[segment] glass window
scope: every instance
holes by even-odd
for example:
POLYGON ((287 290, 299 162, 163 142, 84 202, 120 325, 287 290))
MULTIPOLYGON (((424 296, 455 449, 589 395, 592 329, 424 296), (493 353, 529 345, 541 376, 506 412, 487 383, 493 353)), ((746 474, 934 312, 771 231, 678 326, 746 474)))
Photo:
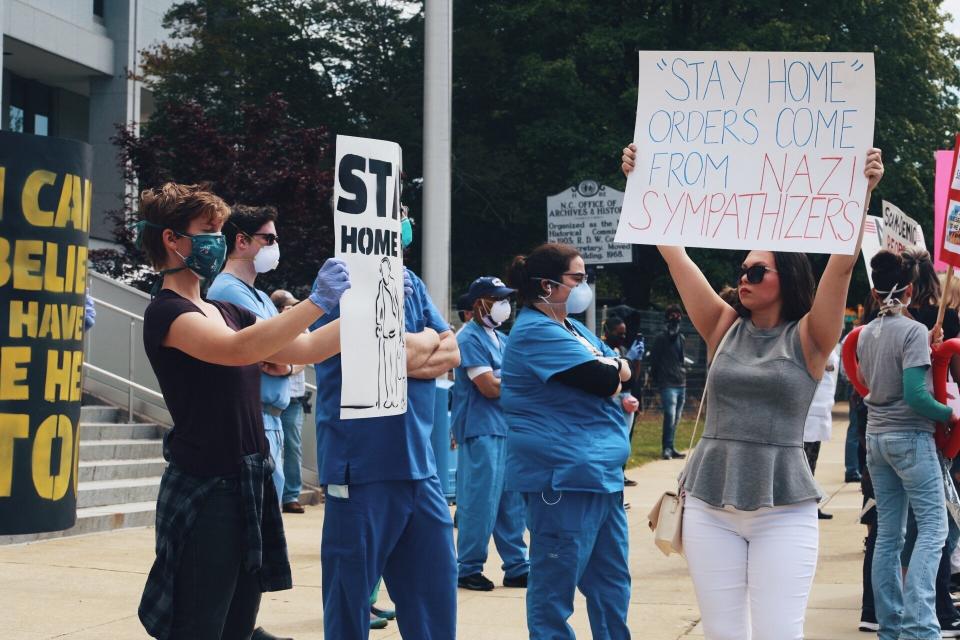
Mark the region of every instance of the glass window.
POLYGON ((9 108, 9 130, 13 132, 23 133, 24 129, 24 110, 19 107, 11 105, 9 108))
POLYGON ((49 135, 49 119, 46 115, 34 114, 34 134, 46 136, 49 135))

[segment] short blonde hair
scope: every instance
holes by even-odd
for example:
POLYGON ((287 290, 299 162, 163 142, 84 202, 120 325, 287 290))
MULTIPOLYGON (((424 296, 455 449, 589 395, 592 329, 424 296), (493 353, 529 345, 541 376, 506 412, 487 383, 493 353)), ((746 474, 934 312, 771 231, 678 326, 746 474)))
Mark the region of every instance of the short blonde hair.
POLYGON ((183 233, 192 221, 202 217, 216 224, 221 224, 229 218, 231 211, 229 206, 206 185, 189 185, 167 182, 158 188, 145 190, 140 194, 140 205, 139 209, 141 220, 149 222, 141 231, 141 245, 154 268, 160 268, 166 263, 167 253, 162 240, 162 232, 167 228, 183 233))

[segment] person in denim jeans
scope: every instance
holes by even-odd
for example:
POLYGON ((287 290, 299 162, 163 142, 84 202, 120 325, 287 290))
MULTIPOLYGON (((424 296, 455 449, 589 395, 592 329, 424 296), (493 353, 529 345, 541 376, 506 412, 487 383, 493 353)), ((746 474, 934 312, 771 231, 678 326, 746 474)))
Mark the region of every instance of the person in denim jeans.
POLYGON ((895 640, 902 638, 929 640, 942 637, 935 606, 935 582, 941 553, 947 534, 947 516, 941 469, 933 437, 935 421, 953 420, 951 409, 935 400, 927 389, 926 374, 930 366, 929 333, 924 325, 900 314, 910 301, 918 269, 913 258, 882 250, 871 260, 874 294, 881 302, 879 316, 864 328, 858 341, 857 352, 860 362, 858 375, 871 392, 863 399, 869 410, 867 428, 867 464, 876 496, 878 521, 872 571, 872 580, 880 640, 895 640), (918 534, 903 585, 900 556, 903 545, 908 503, 913 509, 917 522, 918 534))
POLYGON ((676 429, 679 423, 685 401, 686 376, 684 362, 684 347, 685 339, 680 330, 680 323, 682 316, 681 308, 677 305, 669 305, 665 311, 665 331, 655 338, 650 353, 650 368, 652 379, 660 391, 663 416, 662 439, 662 459, 682 458, 686 455, 676 451, 674 443, 676 429))

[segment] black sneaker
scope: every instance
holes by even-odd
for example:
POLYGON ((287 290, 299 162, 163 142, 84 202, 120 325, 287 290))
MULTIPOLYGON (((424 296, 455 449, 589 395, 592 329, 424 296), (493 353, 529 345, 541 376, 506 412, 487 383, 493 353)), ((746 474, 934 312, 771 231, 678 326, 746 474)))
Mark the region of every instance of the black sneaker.
POLYGON ((941 629, 941 638, 960 638, 960 618, 955 618, 950 621, 939 621, 939 625, 941 629))
POLYGON ((859 472, 854 472, 852 473, 846 473, 844 482, 848 483, 859 482, 863 479, 859 472))
POLYGON ((876 620, 868 619, 867 620, 865 616, 859 623, 858 630, 862 632, 875 632, 879 631, 879 625, 876 620))
POLYGON ((823 520, 829 520, 835 517, 831 514, 826 513, 819 509, 818 510, 818 519, 823 520))
POLYGON ((470 590, 479 591, 492 591, 495 587, 494 583, 480 573, 470 575, 458 578, 458 587, 470 590))
POLYGON ((686 454, 678 451, 672 448, 671 453, 671 454, 674 459, 684 459, 686 458, 686 454))
POLYGON ((286 637, 281 638, 274 635, 268 632, 261 627, 257 627, 254 631, 251 637, 251 640, 293 640, 292 638, 286 637))
POLYGON ((628 487, 638 486, 637 485, 639 484, 634 480, 630 479, 625 476, 624 477, 624 485, 628 487))
POLYGON ((528 573, 526 573, 512 578, 504 577, 503 584, 504 587, 517 588, 527 588, 528 580, 528 573))
POLYGON ((666 450, 662 452, 662 459, 665 460, 669 460, 673 459, 673 456, 671 451, 666 450))

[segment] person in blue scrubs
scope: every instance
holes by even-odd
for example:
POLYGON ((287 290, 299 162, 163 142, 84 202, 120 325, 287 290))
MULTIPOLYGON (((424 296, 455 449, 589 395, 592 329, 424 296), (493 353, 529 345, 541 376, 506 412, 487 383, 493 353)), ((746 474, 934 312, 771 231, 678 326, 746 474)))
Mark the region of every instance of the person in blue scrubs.
MULTIPOLYGON (((346 420, 339 419, 342 376, 340 355, 315 365, 317 382, 316 418, 320 482, 327 487, 321 550, 324 635, 339 640, 368 639, 370 620, 370 596, 381 574, 395 606, 397 624, 403 637, 421 640, 453 640, 456 626, 456 559, 453 541, 453 522, 438 476, 431 440, 437 378, 459 365, 460 358, 455 337, 431 299, 422 280, 407 269, 404 278, 404 307, 407 366, 407 414, 374 418, 346 420)), ((316 323, 314 329, 339 318, 339 307, 316 323)), ((404 229, 404 246, 409 245, 412 229, 404 229)), ((372 364, 372 375, 376 377, 376 363, 372 364)))
MULTIPOLYGON (((207 293, 207 299, 232 303, 251 311, 262 321, 278 315, 277 308, 265 292, 254 287, 256 277, 277 267, 280 255, 276 226, 277 212, 274 207, 237 205, 232 208, 232 214, 223 227, 227 248, 227 259, 224 269, 214 280, 207 293)), ((295 370, 293 366, 262 362, 261 366, 261 386, 260 391, 264 428, 271 454, 275 462, 273 477, 279 499, 284 493, 284 439, 281 415, 290 403, 290 376, 295 370)))
POLYGON ((531 640, 573 640, 576 636, 567 621, 573 612, 575 590, 579 589, 585 595, 593 640, 620 640, 631 637, 626 624, 631 582, 628 566, 628 533, 623 501, 623 466, 629 454, 628 434, 619 399, 622 384, 630 380, 630 366, 583 325, 567 315, 586 311, 592 297, 583 260, 573 246, 547 243, 513 261, 507 282, 516 289, 520 309, 503 357, 501 404, 508 424, 506 490, 522 492, 526 505, 526 519, 530 534, 530 568, 527 599, 527 623, 531 640))
POLYGON ((506 335, 496 329, 511 316, 510 297, 514 292, 497 277, 480 277, 471 284, 466 297, 472 302, 473 317, 457 335, 462 362, 456 371, 452 417, 452 430, 458 446, 457 482, 458 554, 458 587, 471 590, 486 591, 494 589, 494 583, 483 575, 491 533, 503 563, 504 586, 526 588, 529 569, 526 547, 523 537, 525 526, 525 508, 520 493, 503 491, 505 471, 507 424, 499 403, 502 354, 507 341, 506 335))

